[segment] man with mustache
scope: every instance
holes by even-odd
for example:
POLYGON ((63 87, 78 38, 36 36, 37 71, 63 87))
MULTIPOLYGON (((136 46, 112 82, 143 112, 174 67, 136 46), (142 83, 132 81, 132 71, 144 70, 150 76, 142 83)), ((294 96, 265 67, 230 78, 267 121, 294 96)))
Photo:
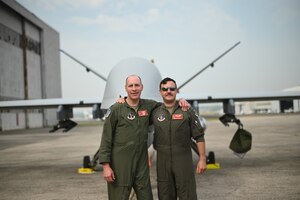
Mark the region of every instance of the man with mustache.
POLYGON ((204 133, 205 128, 201 126, 198 116, 197 116, 192 108, 187 111, 182 111, 179 107, 178 101, 176 101, 177 87, 176 82, 170 78, 164 78, 160 84, 160 93, 163 99, 163 104, 152 112, 152 119, 154 126, 154 146, 157 151, 157 171, 158 193, 159 200, 173 200, 179 198, 181 200, 197 200, 195 176, 191 148, 191 137, 196 141, 200 158, 197 164, 196 171, 197 174, 202 174, 206 169, 206 159, 204 133))

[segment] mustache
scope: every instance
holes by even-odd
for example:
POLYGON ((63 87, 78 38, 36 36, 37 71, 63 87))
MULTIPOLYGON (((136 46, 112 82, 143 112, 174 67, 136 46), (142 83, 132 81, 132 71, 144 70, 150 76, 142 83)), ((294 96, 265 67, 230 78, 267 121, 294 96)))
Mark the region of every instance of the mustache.
POLYGON ((168 93, 164 96, 175 96, 171 93, 168 93))

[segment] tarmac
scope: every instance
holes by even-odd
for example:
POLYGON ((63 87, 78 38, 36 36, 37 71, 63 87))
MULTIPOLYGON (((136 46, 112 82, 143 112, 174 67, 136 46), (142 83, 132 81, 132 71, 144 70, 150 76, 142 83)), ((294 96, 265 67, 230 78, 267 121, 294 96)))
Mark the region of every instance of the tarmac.
MULTIPOLYGON (((198 200, 230 200, 249 199, 274 200, 279 199, 300 200, 300 114, 282 114, 280 115, 238 116, 244 125, 245 129, 252 133, 252 148, 243 159, 238 158, 228 147, 237 127, 236 123, 226 127, 217 120, 207 120, 208 127, 206 133, 206 152, 214 151, 216 158, 216 162, 220 164, 220 169, 209 169, 202 175, 196 175, 198 200)), ((54 133, 48 133, 49 128, 11 131, 0 132, 0 200, 108 200, 106 184, 102 176, 102 171, 99 170, 92 174, 78 174, 77 170, 82 167, 83 159, 85 155, 93 156, 100 144, 103 122, 96 122, 95 125, 80 125, 65 134, 60 130, 54 133)), ((154 199, 158 199, 157 193, 155 159, 150 169, 150 173, 154 199)), ((195 153, 193 158, 197 159, 195 153)))

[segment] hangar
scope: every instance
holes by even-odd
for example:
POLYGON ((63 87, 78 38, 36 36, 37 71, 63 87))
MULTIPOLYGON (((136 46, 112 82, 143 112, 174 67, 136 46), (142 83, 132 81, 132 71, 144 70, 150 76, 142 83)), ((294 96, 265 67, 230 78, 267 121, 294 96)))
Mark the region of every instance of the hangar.
MULTIPOLYGON (((60 98, 62 95, 60 57, 59 50, 60 46, 59 37, 59 33, 17 2, 14 0, 0 0, 0 101, 13 100, 41 99, 48 98, 60 98)), ((51 126, 57 122, 56 117, 56 109, 33 109, 31 110, 1 110, 0 115, 0 131, 8 130, 51 126)))

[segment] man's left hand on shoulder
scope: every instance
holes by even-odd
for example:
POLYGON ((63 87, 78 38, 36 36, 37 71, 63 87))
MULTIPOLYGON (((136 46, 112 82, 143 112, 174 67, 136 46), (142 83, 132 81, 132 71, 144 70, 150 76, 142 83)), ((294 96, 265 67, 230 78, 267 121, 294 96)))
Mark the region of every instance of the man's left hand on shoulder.
POLYGON ((181 98, 179 100, 179 106, 181 107, 182 111, 187 111, 191 106, 185 99, 181 98))

